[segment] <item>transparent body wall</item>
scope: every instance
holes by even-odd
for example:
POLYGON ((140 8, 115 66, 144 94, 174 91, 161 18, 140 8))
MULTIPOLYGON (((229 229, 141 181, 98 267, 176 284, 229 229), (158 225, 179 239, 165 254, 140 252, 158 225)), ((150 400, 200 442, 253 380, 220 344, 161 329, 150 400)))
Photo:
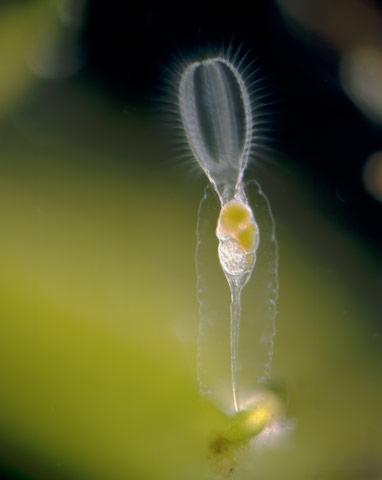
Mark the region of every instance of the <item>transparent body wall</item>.
POLYGON ((237 63, 220 56, 189 64, 184 69, 179 79, 178 98, 182 126, 193 156, 209 180, 198 210, 196 259, 198 299, 200 307, 200 317, 198 345, 198 380, 201 393, 238 421, 235 426, 235 439, 255 436, 275 424, 280 418, 282 409, 281 402, 267 387, 270 377, 275 335, 278 291, 278 248, 275 233, 275 224, 268 199, 257 182, 245 180, 244 176, 256 139, 257 125, 262 121, 257 111, 256 98, 252 99, 237 63))

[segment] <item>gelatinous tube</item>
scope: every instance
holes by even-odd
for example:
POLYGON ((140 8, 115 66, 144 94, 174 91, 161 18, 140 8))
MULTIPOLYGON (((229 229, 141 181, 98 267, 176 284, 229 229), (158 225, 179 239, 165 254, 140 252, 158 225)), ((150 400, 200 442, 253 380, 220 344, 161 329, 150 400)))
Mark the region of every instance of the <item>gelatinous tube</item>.
MULTIPOLYGON (((248 199, 244 181, 244 174, 251 152, 253 136, 253 117, 250 96, 242 76, 232 62, 220 56, 189 64, 184 70, 180 78, 178 95, 180 112, 183 128, 189 145, 196 160, 205 173, 219 198, 220 208, 215 233, 218 240, 218 257, 230 289, 230 326, 229 330, 230 360, 230 378, 232 401, 235 412, 241 409, 238 384, 239 370, 239 337, 242 312, 242 302, 243 290, 250 279, 255 267, 262 233, 248 199)), ((201 316, 201 332, 214 319, 214 311, 201 316)), ((273 324, 275 315, 264 315, 273 324)), ((273 336, 271 342, 265 342, 268 348, 273 349, 273 336)), ((270 259, 277 264, 277 253, 270 259)), ((266 235, 274 228, 273 223, 266 235)), ((268 277, 267 284, 273 286, 268 277)), ((272 276, 276 270, 272 266, 272 276)), ((261 318, 253 320, 261 323, 261 318)), ((271 300, 275 302, 274 293, 271 300)), ((271 329, 274 335, 274 326, 271 329)))
POLYGON ((221 204, 211 185, 206 188, 198 210, 197 239, 195 257, 197 273, 197 287, 200 317, 197 350, 197 364, 198 382, 201 393, 228 413, 234 412, 232 381, 231 375, 232 365, 241 366, 233 372, 237 388, 238 410, 249 409, 257 390, 263 390, 270 379, 274 337, 276 329, 275 323, 277 311, 278 285, 278 247, 275 234, 275 225, 269 203, 259 184, 254 181, 248 181, 246 187, 248 201, 256 215, 256 223, 261 234, 256 251, 256 261, 254 270, 241 290, 239 308, 240 322, 232 323, 230 286, 222 272, 222 267, 218 255, 213 253, 217 246, 217 241, 215 231, 216 221, 221 211, 221 204), (232 350, 235 345, 236 363, 232 350), (240 331, 240 351, 238 348, 240 331))

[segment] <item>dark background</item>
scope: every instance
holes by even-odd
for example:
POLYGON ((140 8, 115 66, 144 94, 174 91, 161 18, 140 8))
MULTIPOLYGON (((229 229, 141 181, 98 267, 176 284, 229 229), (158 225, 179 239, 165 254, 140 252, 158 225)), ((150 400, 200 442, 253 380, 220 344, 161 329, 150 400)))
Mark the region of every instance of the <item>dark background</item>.
MULTIPOLYGON (((382 129, 362 115, 344 93, 338 81, 338 53, 316 34, 306 30, 291 19, 286 20, 275 3, 268 0, 252 2, 249 8, 246 2, 235 2, 234 6, 217 2, 195 1, 190 8, 181 3, 176 5, 165 2, 107 2, 92 0, 87 7, 82 37, 87 77, 97 81, 118 103, 139 100, 149 105, 158 93, 158 85, 166 76, 168 68, 180 58, 196 56, 205 47, 212 48, 230 44, 248 54, 248 62, 252 61, 261 68, 269 87, 271 109, 275 126, 269 134, 271 146, 283 159, 281 168, 300 166, 309 174, 312 188, 331 214, 345 218, 377 248, 381 240, 380 204, 366 192, 362 182, 362 170, 367 157, 382 146, 382 129)), ((347 22, 345 13, 342 21, 347 22)))
MULTIPOLYGON (((291 472, 297 472, 305 457, 314 457, 301 478, 347 479, 380 478, 380 414, 368 405, 380 405, 380 287, 381 203, 366 190, 362 171, 370 155, 382 148, 382 124, 370 120, 343 91, 339 71, 342 52, 317 32, 284 13, 273 0, 228 3, 205 1, 186 3, 88 0, 76 29, 60 23, 60 36, 44 44, 62 43, 67 33, 78 49, 81 67, 72 74, 50 78, 37 74, 7 107, 0 120, 1 159, 0 164, 1 281, 0 296, 0 374, 5 401, 0 390, 0 479, 92 478, 93 468, 110 466, 110 478, 118 478, 120 465, 135 478, 145 478, 140 473, 156 471, 156 455, 161 458, 159 479, 178 467, 161 440, 163 435, 177 447, 179 435, 187 452, 195 423, 215 429, 215 406, 203 414, 193 369, 194 351, 174 338, 175 322, 184 315, 190 337, 197 317, 193 256, 196 212, 205 179, 183 165, 176 171, 177 155, 158 141, 172 136, 172 128, 162 121, 162 97, 174 95, 168 81, 180 63, 231 47, 245 55, 250 69, 259 67, 267 91, 272 123, 259 161, 250 166, 253 179, 260 167, 276 218, 281 250, 280 320, 276 340, 276 375, 291 396, 291 418, 299 420, 291 472), (142 448, 142 457, 134 449, 136 441, 142 448), (190 415, 185 422, 182 409, 190 415)), ((327 4, 324 19, 331 20, 336 4, 344 7, 336 10, 337 31, 350 30, 350 11, 355 4, 371 5, 381 14, 381 2, 293 0, 309 12, 311 4, 327 4)), ((9 49, 28 28, 20 14, 9 37, 9 49)), ((194 459, 207 457, 197 438, 194 459)), ((18 0, 14 7, 38 4, 38 0, 18 0)), ((180 468, 189 468, 187 456, 178 461, 180 468)))

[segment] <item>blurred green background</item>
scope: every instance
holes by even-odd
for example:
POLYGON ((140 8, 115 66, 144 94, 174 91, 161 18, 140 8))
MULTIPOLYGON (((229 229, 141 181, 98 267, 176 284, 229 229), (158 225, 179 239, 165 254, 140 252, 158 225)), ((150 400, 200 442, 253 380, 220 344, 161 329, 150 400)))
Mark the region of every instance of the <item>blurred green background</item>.
MULTIPOLYGON (((128 95, 128 100, 112 97, 105 86, 86 74, 85 50, 81 50, 86 5, 67 1, 17 0, 0 3, 0 286, 0 472, 3 479, 198 479, 219 477, 219 467, 208 450, 212 437, 228 427, 230 419, 198 394, 195 367, 195 341, 198 318, 194 265, 196 213, 206 180, 178 161, 168 141, 173 134, 151 110, 151 97, 128 95)), ((280 250, 280 293, 273 377, 285 390, 287 414, 295 428, 280 445, 260 450, 250 449, 242 452, 232 477, 240 479, 382 479, 382 401, 381 274, 379 245, 364 231, 332 209, 313 176, 301 165, 274 154, 275 167, 250 171, 261 181, 275 212, 280 250)), ((380 223, 381 217, 371 217, 370 222, 380 223)))

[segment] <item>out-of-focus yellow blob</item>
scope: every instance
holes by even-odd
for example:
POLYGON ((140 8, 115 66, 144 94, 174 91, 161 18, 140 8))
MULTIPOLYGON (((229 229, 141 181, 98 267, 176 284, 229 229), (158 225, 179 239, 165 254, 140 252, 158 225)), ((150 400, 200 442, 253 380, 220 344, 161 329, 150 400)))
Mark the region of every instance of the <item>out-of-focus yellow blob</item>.
POLYGON ((223 436, 228 443, 232 445, 236 445, 245 442, 259 434, 273 422, 281 418, 284 412, 284 407, 282 401, 277 395, 270 391, 265 391, 258 394, 247 407, 232 418, 232 422, 229 428, 223 436))
POLYGON ((260 406, 249 413, 247 420, 247 424, 249 428, 262 429, 267 425, 272 417, 273 413, 271 406, 267 404, 260 406))

